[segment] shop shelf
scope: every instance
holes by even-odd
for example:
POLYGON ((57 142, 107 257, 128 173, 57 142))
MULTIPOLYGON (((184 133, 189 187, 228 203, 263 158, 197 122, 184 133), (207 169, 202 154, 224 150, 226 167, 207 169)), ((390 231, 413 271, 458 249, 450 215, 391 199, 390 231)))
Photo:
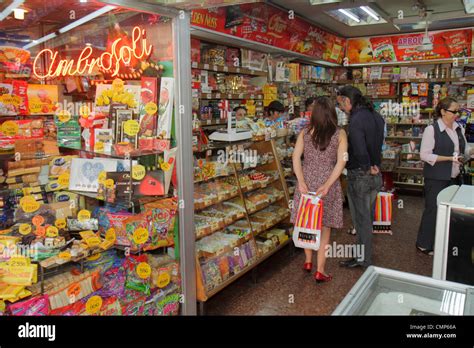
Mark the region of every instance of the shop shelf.
POLYGON ((418 137, 402 136, 386 136, 385 139, 388 140, 403 140, 408 141, 412 140, 417 141, 421 141, 422 137, 418 137))
POLYGON ((214 92, 212 93, 201 93, 200 95, 200 99, 208 100, 217 99, 231 99, 236 100, 257 99, 263 99, 263 95, 258 93, 251 93, 253 94, 245 93, 236 93, 238 94, 230 93, 218 93, 214 92))
POLYGON ((262 210, 286 197, 283 194, 282 196, 276 199, 272 199, 271 201, 267 202, 261 203, 258 205, 252 210, 248 210, 249 215, 250 214, 253 214, 262 210))
POLYGON ((161 150, 144 150, 136 149, 128 154, 118 154, 113 148, 111 153, 99 152, 89 150, 81 149, 77 149, 64 146, 60 146, 59 148, 61 152, 66 151, 73 153, 78 153, 96 157, 112 158, 121 159, 134 159, 146 156, 155 155, 159 155, 165 153, 161 150))
POLYGON ((221 72, 235 74, 240 74, 256 76, 267 76, 269 72, 256 70, 242 67, 227 66, 215 65, 193 62, 191 64, 192 68, 217 72, 221 72))
POLYGON ((222 199, 216 198, 211 200, 211 201, 203 203, 194 203, 194 209, 195 211, 202 210, 213 205, 229 200, 236 197, 240 196, 239 192, 235 192, 237 193, 231 195, 227 195, 223 198, 222 199))
POLYGON ((423 170, 423 168, 416 168, 400 166, 396 168, 400 171, 417 172, 422 172, 423 170))
POLYGON ((63 189, 63 191, 67 191, 78 195, 93 199, 104 202, 109 205, 114 206, 121 206, 129 208, 137 207, 143 204, 154 202, 164 199, 173 197, 173 195, 169 194, 161 196, 139 196, 133 195, 131 199, 124 198, 120 198, 120 200, 116 202, 107 202, 103 199, 98 196, 98 193, 92 192, 77 191, 73 190, 63 189))
POLYGON ((220 231, 224 230, 227 226, 231 225, 236 222, 240 220, 245 219, 245 212, 243 212, 242 215, 237 215, 232 221, 228 223, 224 223, 217 228, 210 231, 211 232, 201 234, 201 235, 195 237, 196 240, 199 240, 205 237, 213 234, 219 231, 220 231))
POLYGON ((398 181, 394 181, 394 184, 399 185, 413 186, 418 187, 422 187, 425 185, 423 184, 416 183, 402 182, 398 181))
POLYGON ((274 178, 266 182, 258 183, 254 183, 249 187, 242 187, 242 192, 245 193, 251 192, 256 190, 258 189, 262 189, 267 187, 273 183, 279 181, 280 177, 279 176, 276 178, 274 178))
POLYGON ((277 221, 275 221, 267 226, 263 229, 259 231, 253 231, 254 235, 255 236, 256 236, 262 233, 271 229, 275 226, 282 222, 290 216, 290 213, 286 213, 285 215, 280 217, 277 221))

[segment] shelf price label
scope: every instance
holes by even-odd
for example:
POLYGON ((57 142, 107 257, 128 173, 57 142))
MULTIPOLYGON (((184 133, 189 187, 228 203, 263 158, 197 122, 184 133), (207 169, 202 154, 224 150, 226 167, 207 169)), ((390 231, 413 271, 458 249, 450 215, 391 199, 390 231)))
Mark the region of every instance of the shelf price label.
POLYGON ((129 120, 125 122, 124 127, 124 131, 127 135, 132 136, 134 136, 138 134, 139 130, 139 123, 135 120, 129 120))
POLYGON ((67 290, 67 294, 69 298, 77 298, 79 295, 81 291, 81 287, 80 283, 73 283, 72 286, 71 284, 67 290))
POLYGON ((91 215, 90 211, 83 209, 79 211, 77 217, 80 222, 84 222, 90 219, 91 215))
POLYGON ((106 180, 105 181, 105 187, 108 189, 112 189, 114 188, 114 184, 115 184, 113 179, 108 179, 106 180))
POLYGON ((58 229, 63 229, 65 228, 67 224, 65 219, 63 218, 59 218, 58 220, 57 218, 54 224, 58 229))
POLYGON ((86 239, 86 243, 90 248, 97 247, 101 242, 100 238, 96 236, 94 236, 86 239))
POLYGON ((71 113, 67 110, 60 110, 57 114, 58 121, 62 123, 68 122, 71 118, 71 113))
POLYGON ((145 177, 146 171, 145 167, 142 165, 137 164, 139 165, 134 165, 132 168, 132 178, 135 180, 141 180, 145 177))
POLYGON ((19 127, 17 123, 13 121, 9 120, 9 121, 4 122, 1 127, 2 133, 6 136, 13 136, 17 135, 19 131, 19 127))
POLYGON ((46 229, 46 236, 50 238, 54 238, 58 236, 58 228, 54 226, 48 226, 46 229))
POLYGON ((136 245, 137 244, 138 245, 146 243, 147 239, 148 241, 149 234, 148 230, 144 228, 137 228, 133 233, 133 239, 136 245))
POLYGON ((168 272, 162 272, 158 277, 156 284, 159 288, 163 288, 167 286, 170 282, 171 278, 168 272))
POLYGON ((61 259, 66 260, 70 260, 72 256, 71 256, 70 252, 64 251, 66 252, 62 252, 58 254, 58 257, 61 259))
POLYGON ((153 102, 148 102, 145 106, 144 110, 148 115, 152 115, 156 114, 156 113, 158 109, 157 104, 153 102))
POLYGON ((103 301, 101 297, 97 295, 93 295, 95 296, 90 297, 86 303, 86 312, 90 315, 92 315, 97 313, 100 311, 103 301))
POLYGON ((25 196, 20 199, 20 206, 25 213, 31 213, 37 211, 40 207, 40 203, 35 200, 34 197, 30 196, 25 196))
POLYGON ((32 229, 31 225, 24 223, 19 226, 19 233, 23 235, 27 235, 31 233, 32 229))
POLYGON ((60 174, 58 178, 58 183, 63 187, 69 187, 70 174, 66 172, 61 174, 60 174))
POLYGON ((151 268, 149 264, 145 262, 142 262, 138 264, 136 268, 136 271, 138 275, 141 279, 147 279, 150 277, 151 273, 151 268))
POLYGON ((79 114, 84 118, 88 118, 88 116, 89 116, 91 112, 89 107, 86 105, 84 105, 79 108, 79 114))

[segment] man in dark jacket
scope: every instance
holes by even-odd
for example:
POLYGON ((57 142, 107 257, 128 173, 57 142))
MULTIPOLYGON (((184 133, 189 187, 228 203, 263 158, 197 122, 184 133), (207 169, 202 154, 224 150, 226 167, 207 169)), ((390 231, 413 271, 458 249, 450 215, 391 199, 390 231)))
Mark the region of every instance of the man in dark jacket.
POLYGON ((360 90, 352 86, 345 86, 338 91, 337 101, 341 110, 350 115, 350 120, 348 133, 349 147, 348 153, 349 157, 346 167, 348 172, 348 199, 353 223, 357 233, 357 243, 362 254, 355 258, 340 262, 342 266, 351 268, 358 267, 368 267, 372 262, 372 243, 373 219, 376 196, 382 186, 382 179, 380 170, 382 145, 384 140, 384 120, 374 109, 372 103, 363 96, 360 90))

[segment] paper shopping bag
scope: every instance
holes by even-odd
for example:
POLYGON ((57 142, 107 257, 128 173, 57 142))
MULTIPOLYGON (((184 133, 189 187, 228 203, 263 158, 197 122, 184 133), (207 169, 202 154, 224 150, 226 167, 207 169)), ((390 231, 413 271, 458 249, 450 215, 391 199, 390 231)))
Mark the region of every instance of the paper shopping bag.
POLYGON ((312 195, 302 194, 300 200, 295 222, 293 233, 293 240, 296 247, 308 249, 318 250, 320 246, 321 232, 323 209, 323 202, 319 197, 312 195))
POLYGON ((373 228, 373 233, 382 234, 392 234, 391 226, 392 214, 392 202, 393 194, 385 192, 379 192, 376 198, 374 215, 373 228))

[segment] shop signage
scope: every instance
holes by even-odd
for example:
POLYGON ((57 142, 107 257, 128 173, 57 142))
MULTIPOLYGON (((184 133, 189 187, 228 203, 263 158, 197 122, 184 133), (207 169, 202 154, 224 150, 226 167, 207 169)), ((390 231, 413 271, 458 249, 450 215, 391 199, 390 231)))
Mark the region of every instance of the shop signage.
POLYGON ((198 9, 192 11, 191 20, 192 25, 272 46, 306 55, 316 59, 321 59, 331 62, 342 63, 346 39, 327 32, 308 22, 285 11, 265 3, 251 3, 210 9, 198 9))
POLYGON ((427 32, 434 49, 429 50, 420 50, 425 33, 414 33, 410 34, 355 38, 347 40, 347 56, 349 64, 357 64, 387 62, 395 62, 414 61, 438 59, 459 58, 468 57, 473 54, 473 28, 463 29, 429 32, 427 32))
POLYGON ((152 49, 152 45, 148 43, 145 29, 135 26, 132 31, 131 43, 125 42, 123 37, 119 38, 112 42, 110 49, 102 53, 98 56, 94 56, 94 49, 90 46, 86 46, 76 58, 61 59, 57 50, 45 49, 41 50, 36 56, 33 63, 33 73, 38 79, 54 78, 75 75, 91 74, 95 70, 100 70, 113 77, 117 76, 122 66, 127 66, 131 64, 132 59, 140 60, 144 60, 150 56, 152 49), (44 60, 48 62, 44 71, 39 68, 40 62, 44 60))

